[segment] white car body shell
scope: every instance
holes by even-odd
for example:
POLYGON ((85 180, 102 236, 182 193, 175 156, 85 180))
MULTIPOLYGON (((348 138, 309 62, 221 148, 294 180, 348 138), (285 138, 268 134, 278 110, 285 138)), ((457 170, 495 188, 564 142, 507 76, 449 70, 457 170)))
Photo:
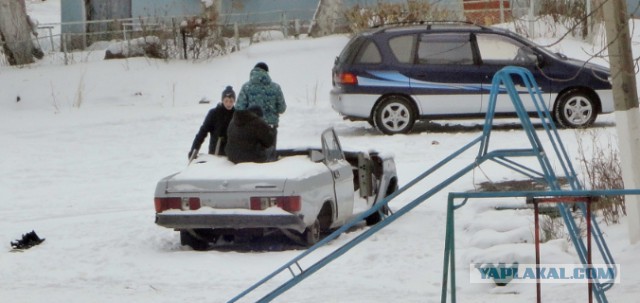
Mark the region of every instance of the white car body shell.
MULTIPOLYGON (((156 200, 169 197, 180 198, 183 202, 180 208, 163 210, 156 214, 156 221, 158 225, 178 230, 199 229, 226 229, 269 228, 293 230, 297 232, 302 232, 316 221, 323 206, 329 202, 332 210, 332 216, 329 228, 339 227, 355 216, 369 209, 388 194, 389 187, 397 184, 395 164, 391 156, 381 156, 376 153, 346 153, 354 163, 350 163, 337 143, 338 153, 331 154, 331 144, 325 144, 323 139, 323 152, 322 161, 312 161, 311 154, 319 155, 320 149, 307 149, 280 151, 281 156, 278 161, 266 163, 244 163, 234 164, 225 157, 209 155, 201 155, 182 171, 161 179, 156 186, 155 195, 156 200), (292 213, 275 206, 260 210, 251 209, 250 197, 276 197, 279 196, 301 196, 300 211, 292 213), (363 172, 358 167, 362 161, 368 163, 377 162, 377 168, 369 171, 371 183, 363 193, 360 189, 362 183, 359 176, 354 180, 354 171, 360 176, 363 172), (198 209, 192 209, 189 198, 197 198, 200 204, 198 209), (354 157, 361 160, 354 162, 354 157)), ((323 133, 328 137, 335 136, 334 131, 323 133)))

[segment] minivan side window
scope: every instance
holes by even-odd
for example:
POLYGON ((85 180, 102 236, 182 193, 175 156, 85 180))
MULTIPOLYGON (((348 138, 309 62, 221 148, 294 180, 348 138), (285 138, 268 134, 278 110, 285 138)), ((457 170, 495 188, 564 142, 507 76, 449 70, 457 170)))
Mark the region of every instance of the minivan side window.
POLYGON ((448 33, 446 34, 425 34, 421 35, 418 47, 418 58, 419 64, 437 64, 460 65, 468 65, 473 64, 473 58, 472 45, 470 41, 470 35, 467 33, 448 33))
POLYGON ((405 36, 400 36, 389 39, 389 46, 393 54, 398 62, 403 63, 413 63, 414 54, 415 46, 415 35, 403 35, 405 36))
POLYGON ((512 65, 518 64, 520 65, 533 63, 532 54, 528 47, 512 39, 501 35, 491 34, 478 34, 476 37, 479 51, 483 64, 489 64, 512 65))
POLYGON ((377 46, 372 41, 368 41, 361 49, 358 57, 356 60, 357 63, 370 64, 374 64, 381 63, 381 56, 377 46))

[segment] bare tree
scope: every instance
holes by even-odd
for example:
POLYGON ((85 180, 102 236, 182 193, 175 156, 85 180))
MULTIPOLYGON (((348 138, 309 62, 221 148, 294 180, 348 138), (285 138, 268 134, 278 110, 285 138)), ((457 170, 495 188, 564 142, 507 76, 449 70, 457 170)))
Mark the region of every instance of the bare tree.
POLYGON ((335 28, 336 22, 339 17, 342 6, 342 0, 320 0, 316 11, 314 17, 314 22, 308 34, 313 37, 319 37, 331 34, 333 33, 335 28))
POLYGON ((40 56, 39 50, 35 48, 32 39, 31 41, 32 24, 26 13, 26 9, 24 0, 0 0, 0 39, 6 58, 11 65, 20 65, 34 63, 34 55, 40 56))
MULTIPOLYGON (((604 11, 612 78, 612 83, 617 131, 622 165, 622 174, 625 188, 640 188, 640 161, 636 154, 640 148, 640 115, 636 80, 629 28, 629 17, 624 0, 609 0, 605 5, 605 13, 604 11)), ((635 194, 625 197, 628 220, 629 237, 632 244, 640 243, 640 197, 635 194)))

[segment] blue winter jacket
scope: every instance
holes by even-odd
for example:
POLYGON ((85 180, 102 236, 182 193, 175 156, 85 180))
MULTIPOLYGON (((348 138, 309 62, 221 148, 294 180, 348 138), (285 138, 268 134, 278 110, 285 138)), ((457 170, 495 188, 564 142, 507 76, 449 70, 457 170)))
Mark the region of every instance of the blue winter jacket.
POLYGON ((268 73, 260 68, 254 68, 250 73, 250 80, 243 85, 236 101, 235 109, 244 110, 253 105, 257 105, 262 108, 264 115, 264 119, 269 125, 278 126, 279 122, 279 115, 285 112, 286 105, 282 91, 279 85, 272 81, 268 73))

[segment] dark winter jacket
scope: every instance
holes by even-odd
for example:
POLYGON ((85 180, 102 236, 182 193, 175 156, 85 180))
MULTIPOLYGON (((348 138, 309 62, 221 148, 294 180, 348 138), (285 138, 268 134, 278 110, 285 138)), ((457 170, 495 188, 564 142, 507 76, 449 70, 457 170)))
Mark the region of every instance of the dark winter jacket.
POLYGON ((280 87, 277 83, 272 82, 268 72, 260 68, 254 68, 250 73, 250 80, 243 85, 237 99, 236 108, 240 110, 246 109, 253 105, 261 106, 264 113, 264 120, 270 125, 278 126, 279 122, 279 114, 285 113, 286 105, 282 91, 280 87))
POLYGON ((226 147, 226 154, 229 160, 235 163, 248 162, 257 162, 259 163, 268 161, 266 152, 267 148, 273 145, 275 137, 271 127, 263 120, 253 112, 249 110, 236 110, 228 129, 228 139, 226 147))
POLYGON ((209 111, 193 142, 190 152, 195 149, 197 151, 199 150, 208 133, 210 135, 209 142, 209 147, 208 154, 215 154, 216 146, 219 139, 222 141, 219 150, 220 156, 225 154, 226 135, 228 126, 233 116, 235 109, 227 110, 221 102, 217 106, 209 111))

